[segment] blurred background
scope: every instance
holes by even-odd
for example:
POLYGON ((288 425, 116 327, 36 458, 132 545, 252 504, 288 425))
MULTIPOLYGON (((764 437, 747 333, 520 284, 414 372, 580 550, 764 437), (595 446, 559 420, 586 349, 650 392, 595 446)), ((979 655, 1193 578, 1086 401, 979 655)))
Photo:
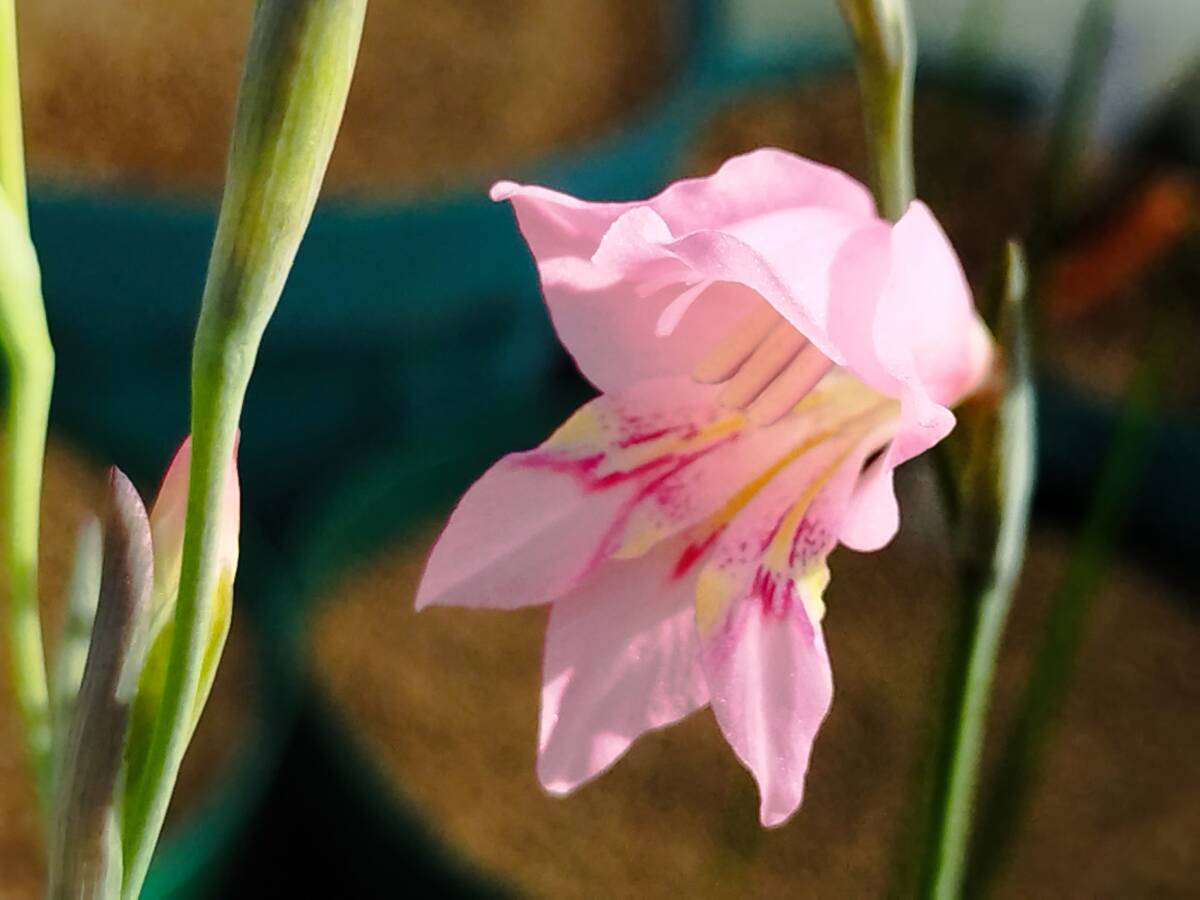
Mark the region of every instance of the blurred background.
MULTIPOLYGON (((614 771, 564 801, 542 795, 533 772, 543 612, 409 611, 423 555, 459 492, 500 453, 534 445, 590 392, 556 344, 510 210, 486 200, 486 185, 508 176, 603 200, 643 197, 755 146, 782 146, 866 177, 862 121, 843 27, 834 0, 370 0, 361 57, 323 197, 266 340, 247 402, 240 453, 246 520, 234 638, 194 747, 148 895, 185 897, 240 896, 263 890, 316 896, 777 897, 908 896, 946 655, 960 615, 932 473, 916 463, 901 473, 903 532, 881 555, 834 554, 826 628, 839 694, 817 746, 804 809, 782 830, 759 830, 753 786, 704 713, 639 742, 614 771)), ((1024 235, 1031 257, 1041 425, 1036 525, 1001 664, 971 897, 1190 897, 1200 882, 1200 670, 1195 510, 1200 506, 1200 309, 1200 7, 1192 0, 913 0, 921 52, 915 113, 918 190, 948 230, 979 293, 987 288, 1007 236, 1024 235)), ((17 0, 31 211, 58 365, 43 528, 47 605, 61 594, 77 522, 98 496, 106 464, 120 464, 149 493, 187 426, 188 354, 207 261, 251 4, 246 0, 17 0)), ((0 707, 0 898, 38 897, 37 837, 8 704, 0 707)))

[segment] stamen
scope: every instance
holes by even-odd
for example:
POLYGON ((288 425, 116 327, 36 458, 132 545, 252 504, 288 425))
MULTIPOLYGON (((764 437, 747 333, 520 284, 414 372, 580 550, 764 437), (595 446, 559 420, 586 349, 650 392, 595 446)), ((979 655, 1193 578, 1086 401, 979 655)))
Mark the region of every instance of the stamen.
POLYGON ((832 367, 833 363, 816 348, 810 345, 800 352, 774 380, 770 382, 746 410, 747 418, 756 425, 766 426, 774 423, 797 405, 832 367))
POLYGON ((672 334, 674 330, 690 307, 707 289, 715 283, 712 279, 705 279, 693 285, 685 290, 662 311, 656 326, 656 336, 663 337, 672 334))
POLYGON ((717 384, 732 377, 760 344, 783 319, 767 303, 762 303, 739 323, 731 334, 697 363, 691 375, 696 381, 707 384, 717 384))
POLYGON ((757 397, 788 365, 807 344, 807 340, 789 323, 784 321, 779 323, 758 346, 733 377, 727 382, 718 399, 726 407, 738 409, 743 408, 757 397))

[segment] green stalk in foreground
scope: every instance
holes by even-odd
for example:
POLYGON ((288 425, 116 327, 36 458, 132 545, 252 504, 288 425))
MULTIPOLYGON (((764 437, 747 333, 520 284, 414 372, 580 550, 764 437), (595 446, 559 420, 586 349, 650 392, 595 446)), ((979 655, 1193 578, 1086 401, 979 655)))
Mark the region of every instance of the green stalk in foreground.
POLYGON ((140 782, 134 786, 124 816, 125 879, 121 895, 128 900, 138 897, 158 838, 190 733, 217 584, 218 520, 223 483, 234 448, 243 401, 263 332, 277 303, 300 242, 310 220, 341 119, 358 49, 367 0, 259 0, 255 8, 247 60, 241 83, 226 183, 193 350, 192 377, 192 459, 180 589, 163 699, 140 782))
POLYGON ((27 227, 27 209, 23 139, 18 63, 16 24, 14 0, 0 0, 0 187, 22 227, 27 227))
POLYGON ((0 340, 8 366, 9 390, 3 464, 4 557, 9 579, 8 642, 13 685, 43 812, 49 809, 53 768, 48 689, 38 597, 38 545, 43 462, 55 361, 46 323, 36 254, 29 237, 24 162, 14 0, 0 0, 0 340))
POLYGON ((8 365, 9 389, 3 467, 4 556, 10 584, 8 642, 14 689, 43 810, 47 811, 53 770, 47 677, 38 599, 38 545, 42 473, 55 360, 46 325, 37 260, 25 226, 6 198, 0 198, 0 340, 8 365))

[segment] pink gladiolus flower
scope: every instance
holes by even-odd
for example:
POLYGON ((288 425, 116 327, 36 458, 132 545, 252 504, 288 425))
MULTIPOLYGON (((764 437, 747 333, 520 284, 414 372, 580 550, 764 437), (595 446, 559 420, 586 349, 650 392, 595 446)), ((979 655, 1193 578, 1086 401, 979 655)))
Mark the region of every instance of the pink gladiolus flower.
POLYGON ((886 545, 900 525, 892 469, 942 440, 955 424, 949 408, 977 385, 991 362, 990 338, 977 316, 957 258, 928 208, 916 201, 895 225, 880 219, 864 186, 840 172, 781 151, 765 149, 730 160, 712 177, 680 181, 644 203, 591 203, 543 188, 501 182, 491 190, 494 200, 510 200, 536 261, 554 326, 584 374, 601 392, 536 449, 504 457, 464 495, 429 559, 416 602, 508 609, 530 604, 552 604, 545 646, 538 774, 547 791, 563 794, 609 767, 638 736, 709 704, 729 744, 760 785, 762 824, 777 826, 798 809, 814 737, 830 706, 833 682, 821 625, 828 555, 838 543, 865 552, 886 545))

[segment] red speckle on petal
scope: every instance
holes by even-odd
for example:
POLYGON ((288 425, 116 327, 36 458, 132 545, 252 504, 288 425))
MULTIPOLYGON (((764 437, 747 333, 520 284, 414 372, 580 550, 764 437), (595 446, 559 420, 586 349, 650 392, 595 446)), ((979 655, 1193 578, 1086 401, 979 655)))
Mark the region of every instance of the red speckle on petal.
POLYGON ((690 543, 680 555, 672 571, 672 579, 677 580, 685 576, 714 543, 724 530, 724 526, 713 530, 699 542, 690 543))
POLYGON ((658 430, 631 435, 620 440, 617 444, 618 448, 626 449, 656 440, 669 434, 675 429, 669 428, 660 428, 658 430))
POLYGON ((531 468, 545 469, 570 475, 579 480, 584 488, 589 491, 601 490, 634 479, 674 461, 675 457, 670 454, 655 458, 631 469, 616 471, 597 476, 595 472, 608 456, 602 451, 588 456, 575 458, 540 452, 529 453, 518 460, 519 464, 531 468))

